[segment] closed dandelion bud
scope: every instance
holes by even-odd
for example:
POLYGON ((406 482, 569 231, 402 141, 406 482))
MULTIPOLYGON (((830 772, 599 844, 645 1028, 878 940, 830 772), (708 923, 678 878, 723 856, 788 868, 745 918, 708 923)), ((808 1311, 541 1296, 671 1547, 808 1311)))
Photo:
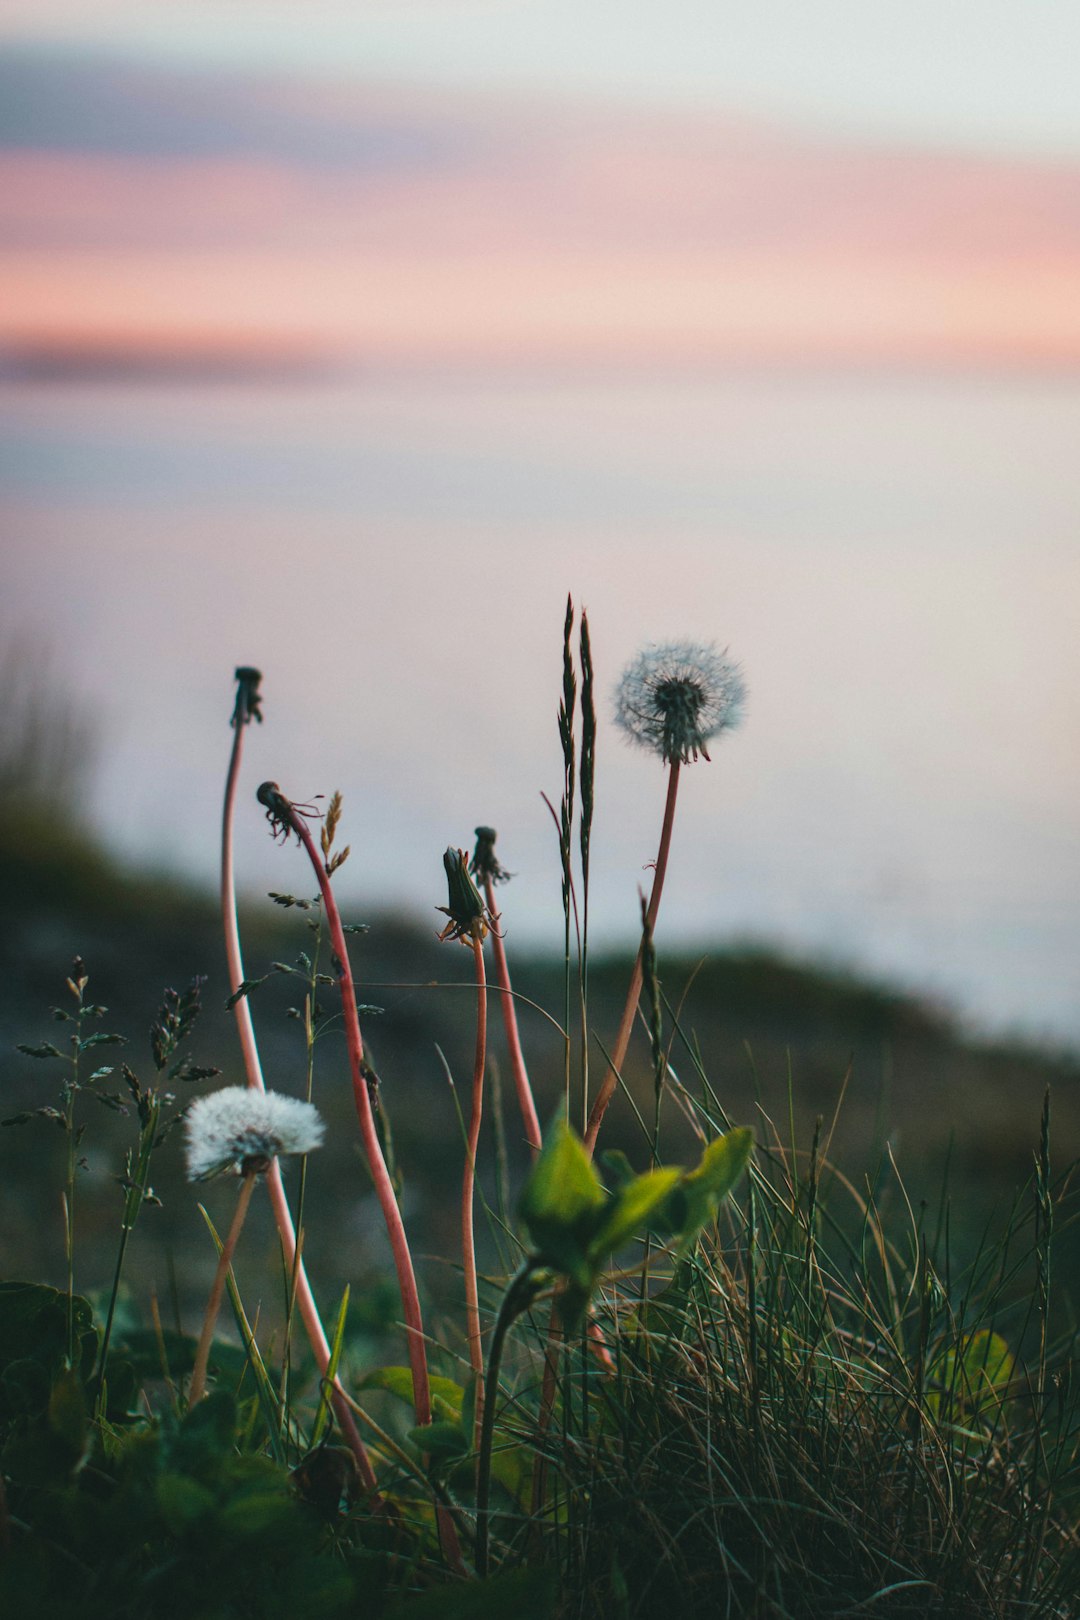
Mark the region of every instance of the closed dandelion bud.
POLYGON ((469 863, 466 853, 451 846, 444 853, 443 862, 448 884, 448 904, 435 908, 448 917, 449 922, 439 935, 440 940, 455 939, 468 943, 475 938, 484 939, 491 924, 491 917, 482 898, 469 874, 469 863))
POLYGON ((276 1157, 306 1154, 322 1145, 325 1124, 312 1104, 271 1091, 263 1092, 243 1087, 229 1087, 199 1098, 190 1108, 185 1118, 187 1173, 190 1180, 205 1180, 221 1172, 245 1175, 264 1173, 276 1157))
POLYGON ((659 755, 665 763, 683 764, 709 757, 707 742, 740 723, 746 690, 739 667, 713 646, 676 642, 646 647, 626 669, 615 692, 615 719, 630 741, 659 755))

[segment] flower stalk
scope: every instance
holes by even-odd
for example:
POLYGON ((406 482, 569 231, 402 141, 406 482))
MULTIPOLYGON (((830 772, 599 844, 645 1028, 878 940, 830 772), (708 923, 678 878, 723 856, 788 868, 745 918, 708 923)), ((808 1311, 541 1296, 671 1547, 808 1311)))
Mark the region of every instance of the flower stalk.
MULTIPOLYGON (((261 723, 259 672, 245 665, 236 670, 238 689, 232 721, 234 733, 225 790, 222 825, 221 904, 230 995, 235 998, 245 978, 238 922, 235 886, 234 835, 235 807, 245 731, 251 718, 261 723)), ((301 1255, 279 1165, 274 1159, 267 1173, 268 1194, 287 1272, 294 1280, 296 1302, 320 1377, 325 1378, 332 1354, 301 1255)), ((355 1458, 366 1490, 375 1491, 375 1472, 339 1381, 335 1378, 332 1402, 341 1434, 355 1458)), ((247 1084, 253 1091, 266 1091, 248 998, 240 995, 233 1005, 247 1084)))
POLYGON ((661 901, 671 844, 681 767, 677 759, 670 763, 663 821, 641 943, 636 958, 625 1004, 602 1084, 590 1112, 584 1140, 588 1152, 593 1154, 602 1123, 617 1086, 632 1032, 642 988, 645 939, 652 934, 661 901))
POLYGON ((332 948, 337 958, 338 978, 355 1105, 363 1144, 391 1246, 401 1297, 413 1383, 414 1407, 419 1427, 431 1422, 431 1397, 422 1317, 410 1248, 392 1183, 382 1151, 369 1094, 363 1043, 345 933, 331 885, 327 862, 320 856, 304 817, 273 782, 261 784, 257 794, 275 828, 296 834, 308 857, 318 880, 332 948))
POLYGON ((232 1223, 220 1253, 207 1305, 196 1353, 188 1395, 189 1408, 197 1404, 205 1393, 209 1357, 226 1281, 246 1216, 257 1177, 254 1168, 245 1172, 232 1223))
MULTIPOLYGON (((534 1160, 541 1150, 542 1135, 519 1032, 515 1002, 503 936, 498 929, 492 929, 496 981, 514 1084, 527 1142, 534 1160)), ((488 827, 476 827, 477 843, 469 870, 483 883, 484 899, 489 915, 496 916, 494 885, 509 878, 494 855, 495 831, 488 827)))

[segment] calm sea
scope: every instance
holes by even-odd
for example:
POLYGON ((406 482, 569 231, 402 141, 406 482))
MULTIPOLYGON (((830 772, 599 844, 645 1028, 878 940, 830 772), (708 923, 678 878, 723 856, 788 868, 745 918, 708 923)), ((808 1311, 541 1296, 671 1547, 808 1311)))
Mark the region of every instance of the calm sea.
POLYGON ((948 1000, 976 1025, 1080 1042, 1080 386, 1070 381, 746 376, 715 378, 352 377, 281 382, 9 382, 0 387, 0 448, 5 518, 3 632, 50 652, 100 736, 92 811, 107 841, 142 861, 212 879, 233 664, 254 661, 266 671, 266 724, 251 736, 240 867, 253 891, 305 884, 294 853, 272 847, 251 795, 267 775, 296 797, 344 789, 354 906, 401 905, 433 920, 442 891, 441 850, 491 822, 516 881, 505 894, 509 941, 554 940, 561 922, 552 825, 538 795, 561 788, 556 731, 561 625, 567 591, 589 611, 603 706, 592 921, 597 940, 631 937, 664 794, 660 765, 625 748, 605 716, 619 668, 644 640, 715 639, 743 663, 751 697, 744 728, 686 774, 662 928, 668 939, 702 943, 752 937, 891 977, 948 1000))

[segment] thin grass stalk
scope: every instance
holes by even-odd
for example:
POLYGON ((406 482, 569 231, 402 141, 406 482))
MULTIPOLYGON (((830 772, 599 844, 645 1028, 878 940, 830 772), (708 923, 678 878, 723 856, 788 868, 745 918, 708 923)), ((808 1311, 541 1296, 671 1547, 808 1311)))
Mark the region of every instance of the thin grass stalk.
POLYGON ((572 599, 568 596, 564 623, 562 695, 558 712, 558 726, 564 766, 564 783, 558 819, 560 855, 562 870, 562 901, 564 913, 564 964, 565 982, 564 1009, 566 1032, 564 1087, 566 1111, 569 1117, 570 1090, 571 964, 571 927, 573 908, 572 844, 571 839, 574 816, 576 777, 576 746, 574 728, 577 689, 571 644, 574 615, 572 599))
POLYGON ((489 1349, 487 1369, 487 1386, 489 1398, 483 1413, 478 1450, 476 1496, 476 1529, 475 1558, 477 1575, 482 1579, 489 1573, 489 1507, 491 1464, 496 1410, 498 1402, 498 1380, 506 1337, 511 1326, 527 1307, 527 1292, 532 1272, 532 1261, 526 1260, 509 1284, 503 1297, 493 1330, 489 1349))
MULTIPOLYGON (((222 824, 221 905, 230 994, 235 997, 245 978, 240 939, 235 888, 234 834, 236 796, 249 710, 238 701, 233 720, 234 735, 226 783, 222 824)), ((266 1174, 268 1195, 287 1270, 295 1276, 295 1297, 320 1377, 325 1377, 330 1358, 330 1348, 300 1253, 279 1164, 275 1157, 266 1174)), ((233 1005, 248 1087, 260 1091, 266 1091, 248 998, 241 995, 233 1005)), ((339 1382, 335 1381, 334 1408, 342 1436, 354 1456, 366 1490, 375 1491, 375 1472, 339 1382)))
MULTIPOLYGON (((645 938, 651 936, 660 904, 669 856, 680 774, 680 762, 674 759, 670 765, 660 842, 649 900, 645 909, 642 944, 637 955, 626 1002, 615 1045, 609 1057, 606 1075, 590 1114, 584 1140, 586 1151, 593 1154, 604 1116, 616 1089, 637 1010, 643 982, 645 938)), ((555 1353, 558 1330, 553 1311, 549 1332, 537 1427, 538 1447, 542 1445, 550 1423, 557 1383, 557 1359, 555 1353)), ((532 1501, 534 1514, 542 1504, 546 1472, 539 1448, 533 1475, 532 1501)))
POLYGON ((211 1346, 227 1277, 252 1196, 256 1179, 255 1171, 247 1171, 244 1176, 232 1222, 220 1254, 206 1309, 196 1352, 188 1395, 189 1408, 194 1406, 204 1395, 211 1346))
MULTIPOLYGON (((500 932, 494 927, 491 931, 495 960, 496 976, 504 1028, 517 1097, 528 1145, 534 1158, 539 1154, 542 1143, 542 1135, 519 1033, 515 1002, 504 941, 500 932)), ((484 876, 485 903, 491 917, 497 917, 493 880, 489 874, 484 876)))
POLYGON ((479 1435, 484 1409, 484 1357, 480 1316, 474 1228, 474 1207, 476 1164, 482 1119, 484 1074, 486 1065, 487 1009, 486 978, 482 939, 478 928, 471 938, 475 965, 477 997, 476 1037, 470 1111, 461 1199, 462 1242, 469 1358, 475 1380, 475 1434, 479 1435))
POLYGON ((579 955, 579 983, 581 1030, 581 1051, 582 1129, 587 1125, 589 1088, 588 959, 591 838, 595 799, 595 748, 597 731, 594 691, 594 674, 587 614, 583 611, 581 617, 579 643, 579 660, 582 680, 580 705, 581 715, 579 841, 582 888, 580 950, 579 955))
MULTIPOLYGON (((638 1008, 643 981, 643 946, 638 952, 622 1016, 605 1075, 589 1116, 584 1142, 590 1154, 594 1152, 600 1128, 618 1084, 638 1008)), ((659 846, 646 914, 646 924, 650 933, 654 930, 665 880, 672 835, 680 775, 680 762, 674 759, 669 766, 668 784, 659 846)))

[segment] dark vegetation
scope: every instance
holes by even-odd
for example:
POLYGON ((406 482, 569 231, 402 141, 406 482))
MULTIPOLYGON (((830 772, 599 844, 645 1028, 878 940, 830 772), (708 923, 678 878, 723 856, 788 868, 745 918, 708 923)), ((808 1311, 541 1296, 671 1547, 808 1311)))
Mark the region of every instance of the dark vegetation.
MULTIPOLYGON (((398 1294, 353 1116, 344 1043, 331 1006, 316 1049, 314 1097, 329 1127, 306 1181, 304 1257, 329 1321, 342 1300, 335 1342, 342 1378, 373 1421, 382 1505, 372 1512, 301 1344, 286 1335, 288 1286, 265 1201, 256 1196, 236 1268, 233 1332, 214 1346, 212 1393, 188 1410, 184 1387, 215 1258, 199 1202, 222 1231, 235 1196, 227 1184, 187 1185, 175 1134, 153 1162, 154 1195, 132 1234, 106 1386, 97 1366, 125 1194, 116 1182, 139 1125, 82 1092, 75 1299, 68 1298, 62 1204, 68 1137, 37 1110, 56 1103, 56 1068, 14 1048, 59 1039, 52 1015, 77 952, 123 1046, 101 1056, 153 1079, 150 1029, 168 988, 206 975, 192 1058, 242 1085, 216 903, 162 880, 119 871, 92 842, 77 816, 79 749, 29 751, 0 781, 0 1117, 34 1116, 0 1130, 0 1608, 19 1617, 252 1620, 310 1616, 641 1620, 670 1615, 795 1620, 868 1615, 889 1620, 1072 1620, 1080 1611, 1080 1435, 1072 1392, 1079 1255, 1070 1167, 1080 1153, 1080 1069, 1075 1056, 968 1038, 946 1013, 856 978, 735 946, 688 958, 659 946, 660 1031, 669 1062, 659 1144, 664 1163, 691 1164, 732 1125, 752 1124, 759 1146, 749 1174, 700 1239, 680 1250, 660 1224, 623 1253, 627 1271, 589 1280, 599 1346, 569 1325, 546 1422, 541 1387, 550 1308, 541 1294, 512 1323, 497 1389, 489 1581, 463 1578, 481 1564, 456 1207, 462 1172, 462 1110, 474 1036, 469 957, 437 946, 427 923, 363 916, 371 931, 352 941, 365 1033, 391 1131, 386 1139, 429 1308, 438 1421, 420 1440, 410 1421, 398 1294), (464 1566, 435 1524, 449 1511, 464 1549, 464 1566)), ((319 914, 253 897, 242 919, 247 972, 267 976, 251 996, 269 1083, 298 1093, 306 1062, 296 976, 271 968, 311 951, 319 914)), ((482 1299, 488 1330, 521 1252, 515 1210, 529 1167, 494 1014, 489 1101, 479 1155, 482 1299)), ((640 1028, 603 1139, 640 1171, 650 1163, 656 1053, 640 1028)), ((549 1022, 523 1000, 519 1017, 543 1118, 563 1096, 563 1045, 549 1022)), ((592 959, 590 1025, 609 1040, 627 990, 627 959, 592 959)), ((516 989, 543 1009, 562 1006, 563 961, 512 959, 516 989)), ((625 1171, 600 1158, 613 1201, 625 1171)))

